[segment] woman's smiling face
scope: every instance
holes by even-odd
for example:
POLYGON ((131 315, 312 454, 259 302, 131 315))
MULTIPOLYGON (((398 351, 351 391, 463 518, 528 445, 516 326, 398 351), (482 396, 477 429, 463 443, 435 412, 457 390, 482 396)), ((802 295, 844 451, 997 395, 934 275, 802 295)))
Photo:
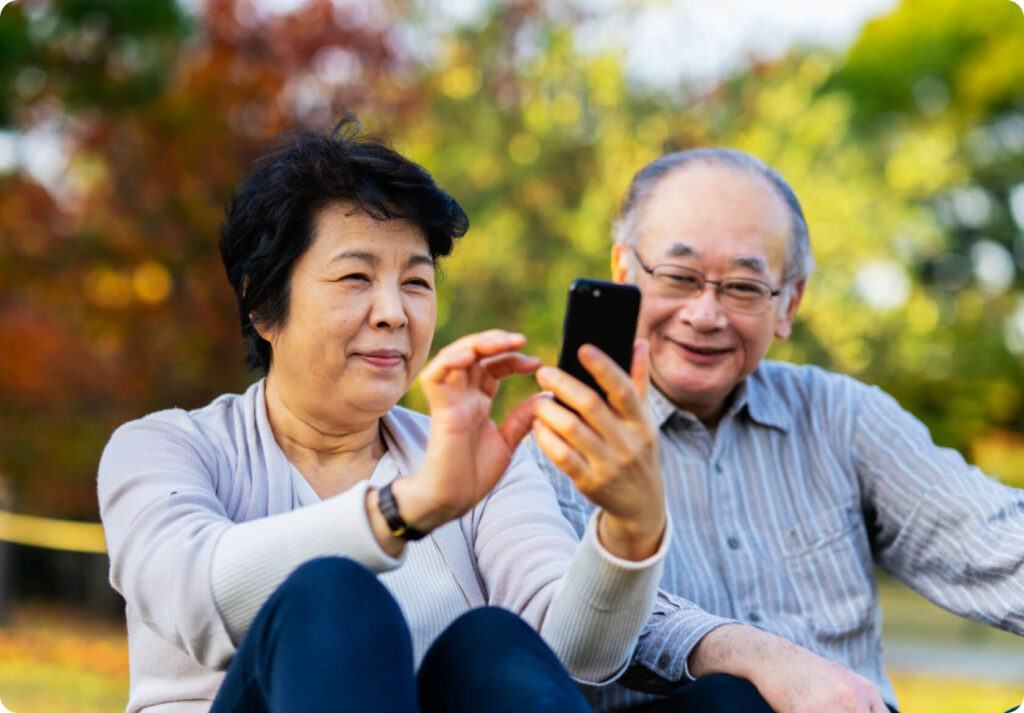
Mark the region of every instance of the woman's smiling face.
POLYGON ((321 210, 314 221, 314 236, 309 249, 296 260, 291 277, 287 318, 281 324, 259 331, 272 345, 272 360, 268 375, 288 405, 325 424, 338 424, 380 417, 396 404, 422 369, 428 355, 436 323, 435 269, 425 236, 419 226, 404 220, 377 221, 349 203, 334 203, 321 210))

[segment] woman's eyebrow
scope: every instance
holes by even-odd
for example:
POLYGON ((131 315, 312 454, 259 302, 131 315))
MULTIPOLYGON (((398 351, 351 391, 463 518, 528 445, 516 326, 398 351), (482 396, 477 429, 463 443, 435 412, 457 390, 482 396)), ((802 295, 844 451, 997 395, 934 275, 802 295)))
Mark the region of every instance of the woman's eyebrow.
POLYGON ((329 262, 334 262, 346 259, 356 259, 375 265, 379 264, 380 260, 379 256, 371 252, 359 250, 346 250, 332 256, 329 262))
POLYGON ((418 254, 410 257, 406 264, 406 267, 412 267, 420 265, 428 266, 432 268, 435 267, 435 262, 433 258, 426 254, 418 254))
MULTIPOLYGON (((331 263, 347 259, 354 259, 362 261, 374 266, 380 265, 381 260, 380 256, 372 252, 355 249, 342 251, 336 254, 331 257, 329 262, 331 263)), ((405 264, 406 268, 422 265, 434 268, 435 262, 432 257, 425 253, 411 255, 405 264)))

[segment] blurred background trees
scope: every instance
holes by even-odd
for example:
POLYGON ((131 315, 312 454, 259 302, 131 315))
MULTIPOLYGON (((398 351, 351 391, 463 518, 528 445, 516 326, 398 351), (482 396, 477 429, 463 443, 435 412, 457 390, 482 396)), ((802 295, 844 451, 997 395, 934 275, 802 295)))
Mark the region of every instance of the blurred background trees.
MULTIPOLYGON (((1008 0, 909 0, 867 25, 847 50, 796 47, 780 58, 752 63, 715 82, 644 83, 626 72, 623 50, 586 41, 596 18, 584 3, 525 0, 485 4, 462 23, 439 17, 430 3, 312 1, 283 15, 246 0, 181 5, 172 0, 18 0, 0 13, 0 471, 15 483, 21 512, 95 519, 94 471, 103 445, 116 425, 161 407, 193 408, 248 384, 235 309, 215 248, 224 202, 252 159, 280 132, 295 127, 330 128, 348 109, 427 168, 464 205, 473 227, 443 267, 437 347, 469 331, 500 325, 527 333, 530 350, 551 363, 557 352, 566 285, 577 275, 607 276, 609 236, 619 198, 636 169, 665 151, 715 144, 739 147, 762 157, 787 176, 805 205, 817 264, 793 339, 773 348, 776 358, 817 363, 880 385, 927 422, 936 437, 1000 477, 1024 486, 1024 18, 1008 0)), ((499 410, 534 387, 523 378, 505 388, 499 410)), ((424 407, 415 389, 407 404, 424 407)))

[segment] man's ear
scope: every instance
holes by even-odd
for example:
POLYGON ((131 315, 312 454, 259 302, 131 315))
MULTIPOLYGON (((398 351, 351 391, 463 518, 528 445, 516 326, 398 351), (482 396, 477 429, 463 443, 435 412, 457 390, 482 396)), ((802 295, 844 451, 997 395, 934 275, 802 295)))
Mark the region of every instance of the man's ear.
POLYGON ((775 337, 779 339, 786 339, 791 335, 793 322, 797 313, 804 291, 806 282, 803 280, 795 281, 789 290, 788 301, 784 315, 780 317, 776 325, 774 333, 775 337))
POLYGON ((618 243, 612 246, 611 257, 611 277, 613 282, 618 283, 625 283, 629 282, 628 276, 629 274, 629 251, 628 246, 618 243))

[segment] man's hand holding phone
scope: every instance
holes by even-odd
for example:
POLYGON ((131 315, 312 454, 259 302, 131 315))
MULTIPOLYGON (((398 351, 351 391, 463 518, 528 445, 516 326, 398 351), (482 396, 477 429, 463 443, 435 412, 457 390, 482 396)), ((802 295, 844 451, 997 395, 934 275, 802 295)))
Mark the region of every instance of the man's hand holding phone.
POLYGON ((634 342, 630 375, 626 373, 615 361, 591 344, 584 344, 577 352, 580 362, 607 396, 607 402, 593 389, 561 369, 544 367, 536 375, 541 388, 553 393, 560 403, 550 399, 541 400, 535 405, 533 431, 537 444, 552 462, 571 478, 579 491, 602 509, 598 527, 599 540, 609 552, 624 559, 641 560, 653 555, 659 547, 666 525, 664 490, 659 467, 657 430, 646 407, 646 392, 648 385, 648 344, 644 339, 634 342))

